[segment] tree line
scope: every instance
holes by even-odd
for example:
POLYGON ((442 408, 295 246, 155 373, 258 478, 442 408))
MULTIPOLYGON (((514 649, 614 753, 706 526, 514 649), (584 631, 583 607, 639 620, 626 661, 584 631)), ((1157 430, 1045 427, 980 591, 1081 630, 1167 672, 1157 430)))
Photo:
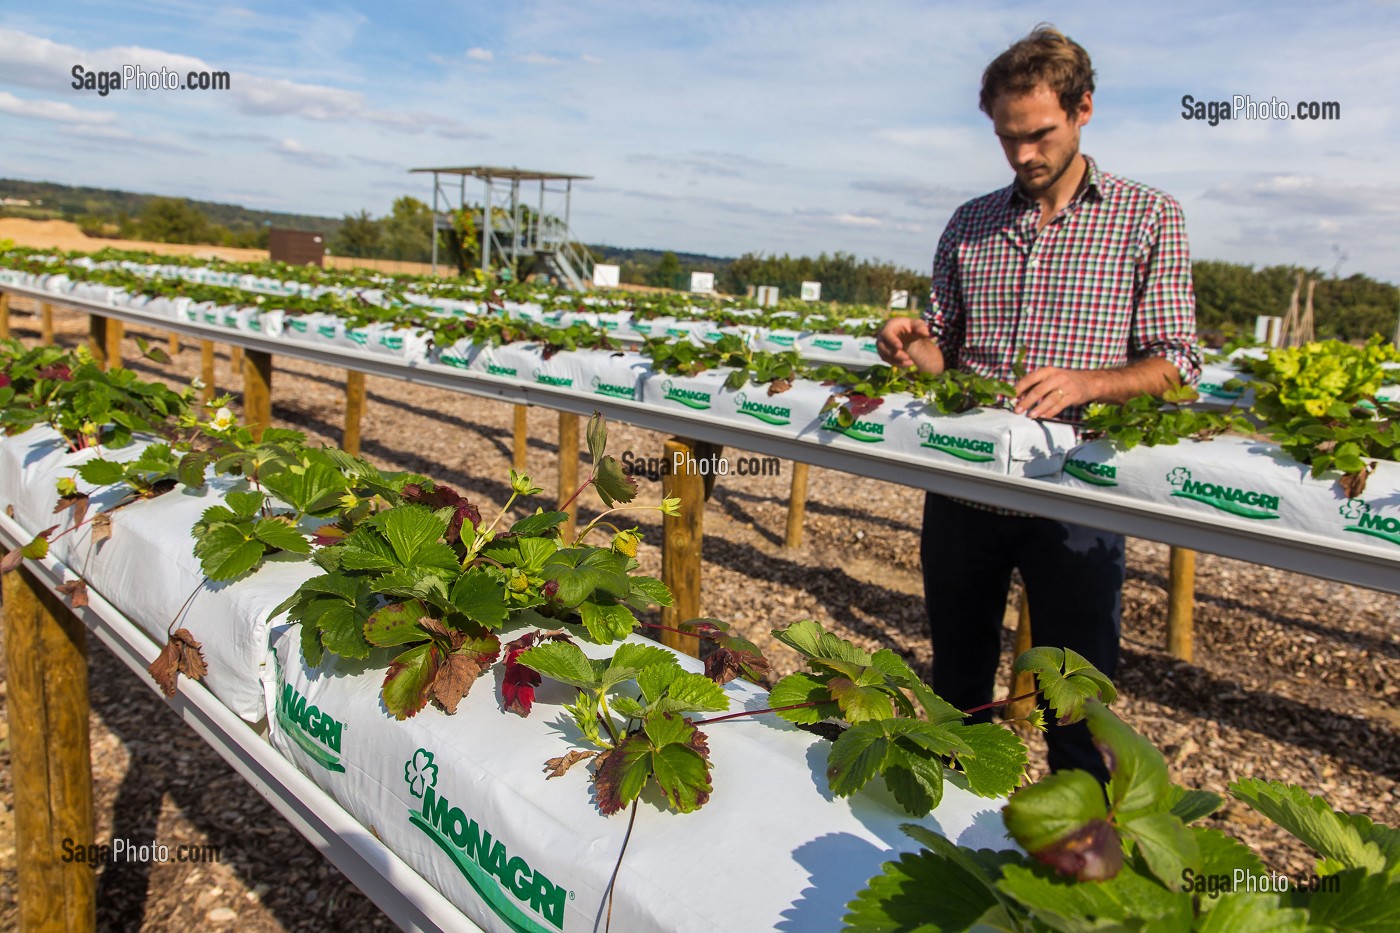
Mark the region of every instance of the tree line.
MULTIPOLYGON (((432 257, 431 207, 418 198, 398 197, 387 214, 376 218, 365 210, 339 219, 255 211, 231 205, 0 178, 0 196, 32 201, 30 205, 4 207, 5 215, 73 219, 91 235, 171 243, 200 243, 265 249, 270 225, 322 232, 333 255, 427 263, 432 257)), ((622 282, 686 290, 692 271, 714 272, 717 291, 742 297, 750 286, 776 285, 783 296, 798 296, 803 281, 822 282, 821 300, 886 306, 892 290, 908 290, 913 308, 926 299, 929 273, 840 252, 812 257, 747 253, 735 259, 657 249, 632 249, 595 245, 586 247, 596 261, 619 264, 622 282)), ((1299 274, 1316 281, 1314 308, 1317 336, 1359 341, 1373 334, 1394 335, 1400 308, 1400 289, 1360 273, 1342 278, 1292 266, 1255 266, 1200 259, 1193 265, 1198 322, 1201 328, 1225 336, 1252 332, 1257 315, 1284 315, 1299 274)), ((439 233, 439 261, 468 269, 478 265, 480 206, 453 212, 450 228, 439 233)))

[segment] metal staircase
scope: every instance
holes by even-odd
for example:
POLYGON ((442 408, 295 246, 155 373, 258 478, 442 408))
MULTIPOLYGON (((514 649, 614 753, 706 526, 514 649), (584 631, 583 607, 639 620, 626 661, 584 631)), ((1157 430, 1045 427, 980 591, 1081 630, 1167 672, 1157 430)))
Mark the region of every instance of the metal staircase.
MULTIPOLYGON (((433 216, 435 230, 450 225, 451 198, 442 188, 443 176, 459 176, 459 208, 466 209, 466 178, 481 178, 485 184, 480 251, 481 268, 488 271, 494 263, 507 266, 518 278, 523 262, 537 261, 549 275, 570 288, 582 291, 592 286, 593 260, 569 227, 573 180, 586 180, 590 176, 528 171, 511 168, 478 166, 459 168, 423 168, 410 170, 434 174, 433 216), (537 205, 527 205, 521 198, 522 183, 538 183, 537 205), (562 182, 564 187, 550 187, 549 182, 562 182), (553 195, 554 204, 547 204, 547 195, 553 195)), ((437 236, 433 239, 433 268, 437 265, 437 236)))

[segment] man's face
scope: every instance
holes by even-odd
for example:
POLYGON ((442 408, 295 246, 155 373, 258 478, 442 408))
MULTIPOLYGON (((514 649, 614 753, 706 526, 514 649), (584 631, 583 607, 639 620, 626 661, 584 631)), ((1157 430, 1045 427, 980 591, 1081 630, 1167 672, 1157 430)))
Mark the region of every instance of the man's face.
POLYGON ((994 101, 992 108, 994 127, 1007 159, 1025 193, 1034 196, 1051 189, 1072 164, 1079 151, 1080 128, 1087 123, 1092 113, 1092 97, 1087 93, 1075 115, 1067 114, 1061 106, 1057 95, 1045 84, 1040 84, 1031 92, 1016 96, 1003 94, 994 101))

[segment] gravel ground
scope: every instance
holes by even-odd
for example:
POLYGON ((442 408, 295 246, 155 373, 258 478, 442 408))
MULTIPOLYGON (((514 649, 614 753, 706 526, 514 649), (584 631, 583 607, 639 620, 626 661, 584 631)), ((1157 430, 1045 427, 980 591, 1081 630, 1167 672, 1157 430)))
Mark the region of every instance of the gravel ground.
MULTIPOLYGON (((1296 783, 1346 809, 1395 825, 1400 796, 1400 598, 1202 553, 1197 562, 1196 663, 1174 661, 1165 653, 1167 547, 1130 540, 1118 713, 1162 748, 1177 782, 1223 793, 1230 780, 1256 775, 1296 783)), ((93 757, 99 841, 117 837, 219 845, 219 864, 127 866, 102 871, 98 882, 101 929, 233 928, 258 931, 390 928, 381 914, 119 663, 97 645, 90 652, 93 757)), ((812 618, 867 647, 894 647, 925 675, 930 663, 917 554, 920 497, 903 487, 817 469, 811 471, 804 547, 792 552, 781 548, 791 464, 782 463, 779 476, 721 478, 706 508, 702 612, 732 622, 766 650, 778 675, 797 668, 797 656, 766 633, 794 619, 812 618)), ((362 453, 383 467, 422 471, 485 503, 505 501, 512 409, 503 404, 370 376, 362 453)), ((279 357, 274 382, 274 419, 327 443, 338 443, 342 426, 343 372, 279 357)), ((1259 849, 1270 868, 1297 874, 1312 867, 1307 849, 1233 802, 1213 819, 1259 849)), ((0 731, 0 929, 14 926, 14 857, 7 733, 0 731)), ((554 490, 555 414, 531 408, 529 468, 538 485, 554 490)), ((609 452, 661 457, 662 435, 613 424, 609 452)), ((199 369, 198 351, 187 347, 170 366, 136 365, 148 374, 187 380, 199 369)), ((659 573, 659 523, 641 524, 647 539, 640 556, 645 572, 659 573)), ((59 340, 73 343, 84 331, 86 318, 57 313, 59 340)), ((237 389, 223 352, 218 362, 221 388, 237 389)), ((38 325, 15 314, 16 334, 35 338, 38 325)), ((659 498, 660 484, 642 480, 642 498, 659 498)), ((1043 747, 1032 742, 1033 772, 1043 768, 1043 747)), ((1009 664, 1013 612, 1005 636, 1009 664)))

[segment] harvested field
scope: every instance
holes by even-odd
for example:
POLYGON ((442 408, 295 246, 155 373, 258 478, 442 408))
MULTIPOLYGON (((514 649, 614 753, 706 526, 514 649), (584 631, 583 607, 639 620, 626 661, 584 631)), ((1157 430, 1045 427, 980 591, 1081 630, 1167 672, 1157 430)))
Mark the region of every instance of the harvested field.
MULTIPOLYGON (((1283 779, 1325 796, 1337 807, 1394 824, 1400 800, 1400 598, 1208 555, 1197 562, 1196 664, 1174 661, 1164 652, 1166 546, 1130 541, 1118 712, 1163 749, 1176 782, 1224 793, 1230 780, 1250 776, 1283 779)), ((104 929, 356 930, 390 928, 389 923, 121 664, 96 645, 91 649, 92 735, 99 841, 115 837, 217 845, 223 860, 217 864, 121 865, 100 871, 99 926, 104 929)), ((778 674, 794 669, 797 656, 767 636, 770 628, 811 617, 866 646, 896 648, 925 674, 930 661, 917 556, 920 496, 902 487, 821 470, 812 470, 805 546, 794 553, 781 549, 790 465, 780 476, 722 478, 705 511, 704 614, 732 621, 768 652, 778 674)), ((512 409, 502 404, 370 376, 362 453, 383 467, 424 472, 488 503, 505 501, 512 409)), ((344 372, 279 357, 273 391, 275 422, 334 445, 341 437, 344 372)), ((1307 851, 1236 802, 1212 819, 1259 848, 1269 868, 1296 874, 1312 867, 1307 851)), ((15 926, 12 799, 6 734, 0 732, 0 928, 15 926)), ((531 408, 530 473, 548 491, 555 486, 555 414, 531 408)), ((609 451, 661 456, 663 436, 614 424, 609 451)), ((198 372, 198 352, 188 344, 170 366, 134 363, 142 373, 185 382, 198 372)), ((60 311, 55 314, 59 341, 74 344, 85 334, 86 317, 60 311)), ((659 572, 659 523, 644 524, 643 570, 659 572)), ((36 340, 38 327, 17 301, 13 324, 18 337, 36 340)), ((234 391, 225 350, 219 358, 220 388, 234 391)), ((135 334, 163 340, 163 333, 131 329, 125 352, 135 356, 135 334)), ((643 497, 659 497, 660 484, 642 480, 643 497)))

